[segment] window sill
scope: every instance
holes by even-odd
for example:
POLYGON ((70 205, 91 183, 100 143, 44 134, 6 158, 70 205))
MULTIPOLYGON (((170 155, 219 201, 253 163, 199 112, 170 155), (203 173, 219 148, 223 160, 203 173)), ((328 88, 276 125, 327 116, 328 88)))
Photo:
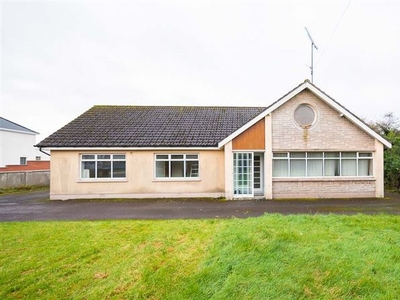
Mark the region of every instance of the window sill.
POLYGON ((199 182, 202 180, 199 178, 157 178, 153 179, 153 182, 199 182))
POLYGON ((129 181, 125 178, 117 179, 104 178, 100 179, 81 179, 77 182, 80 183, 97 183, 114 182, 127 182, 129 181))
POLYGON ((320 182, 337 181, 375 181, 376 179, 375 177, 371 176, 360 177, 348 176, 333 176, 331 177, 281 177, 273 178, 274 183, 275 182, 285 182, 289 181, 302 182, 311 182, 309 181, 317 182, 322 181, 320 182))

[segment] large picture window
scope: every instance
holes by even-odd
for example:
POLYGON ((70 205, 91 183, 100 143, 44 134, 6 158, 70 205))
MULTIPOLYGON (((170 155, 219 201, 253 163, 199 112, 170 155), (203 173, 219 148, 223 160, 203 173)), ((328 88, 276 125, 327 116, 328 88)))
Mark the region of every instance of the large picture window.
POLYGON ((273 177, 313 177, 336 176, 373 176, 372 160, 373 161, 372 153, 368 152, 278 152, 273 154, 273 177))
POLYGON ((115 179, 126 178, 126 160, 125 155, 121 154, 81 154, 81 179, 115 179))
POLYGON ((199 178, 199 159, 198 154, 155 154, 155 178, 159 179, 170 178, 199 178))

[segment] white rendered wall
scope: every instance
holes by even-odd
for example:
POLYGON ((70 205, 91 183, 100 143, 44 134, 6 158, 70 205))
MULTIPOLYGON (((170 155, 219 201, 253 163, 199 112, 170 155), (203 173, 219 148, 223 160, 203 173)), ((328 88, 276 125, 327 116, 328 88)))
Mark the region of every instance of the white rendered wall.
POLYGON ((29 160, 35 160, 36 156, 41 156, 38 151, 34 146, 35 142, 35 134, 30 134, 11 131, 0 130, 0 167, 4 167, 6 165, 20 165, 20 157, 25 157, 29 160))
POLYGON ((51 163, 50 198, 54 200, 60 200, 86 198, 171 198, 184 197, 222 197, 225 193, 225 184, 224 151, 218 150, 207 150, 195 151, 191 150, 183 151, 153 151, 147 150, 133 151, 129 150, 123 151, 120 150, 116 151, 75 151, 51 150, 51 163), (122 154, 126 155, 126 179, 116 180, 84 180, 80 179, 80 155, 86 153, 95 153, 99 154, 104 153, 122 154), (199 154, 200 178, 191 180, 179 179, 158 179, 154 178, 154 155, 163 153, 174 154, 199 154))

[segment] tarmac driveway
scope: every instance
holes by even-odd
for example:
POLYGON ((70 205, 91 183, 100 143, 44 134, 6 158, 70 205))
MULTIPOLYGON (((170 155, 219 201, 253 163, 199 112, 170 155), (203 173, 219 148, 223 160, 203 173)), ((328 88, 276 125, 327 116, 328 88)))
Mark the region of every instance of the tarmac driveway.
POLYGON ((117 219, 189 219, 212 218, 243 218, 260 216, 266 213, 295 214, 355 214, 359 213, 370 214, 378 214, 382 213, 400 215, 400 194, 387 193, 385 199, 324 199, 311 201, 297 200, 275 200, 271 201, 263 200, 231 201, 225 201, 205 199, 152 199, 136 200, 130 199, 108 200, 83 200, 49 201, 49 191, 36 191, 27 193, 4 195, 0 196, 0 221, 64 220, 94 220, 117 219))

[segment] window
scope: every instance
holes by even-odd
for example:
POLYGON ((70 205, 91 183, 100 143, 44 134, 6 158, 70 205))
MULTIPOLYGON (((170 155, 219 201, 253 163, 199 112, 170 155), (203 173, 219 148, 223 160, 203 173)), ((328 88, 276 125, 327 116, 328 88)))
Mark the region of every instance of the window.
POLYGON ((81 179, 113 179, 126 178, 126 162, 125 155, 117 154, 81 154, 81 179))
POLYGON ((41 161, 41 156, 36 156, 35 160, 36 158, 36 161, 41 161))
POLYGON ((27 163, 27 158, 25 157, 20 157, 20 165, 26 165, 27 163))
POLYGON ((294 118, 298 125, 302 127, 307 127, 312 126, 315 120, 315 113, 312 107, 306 104, 300 104, 296 109, 294 113, 294 118))
POLYGON ((199 160, 197 154, 155 154, 155 178, 199 178, 199 160))
POLYGON ((273 154, 273 177, 312 177, 335 176, 373 176, 372 159, 372 153, 368 152, 310 152, 278 152, 273 154))

